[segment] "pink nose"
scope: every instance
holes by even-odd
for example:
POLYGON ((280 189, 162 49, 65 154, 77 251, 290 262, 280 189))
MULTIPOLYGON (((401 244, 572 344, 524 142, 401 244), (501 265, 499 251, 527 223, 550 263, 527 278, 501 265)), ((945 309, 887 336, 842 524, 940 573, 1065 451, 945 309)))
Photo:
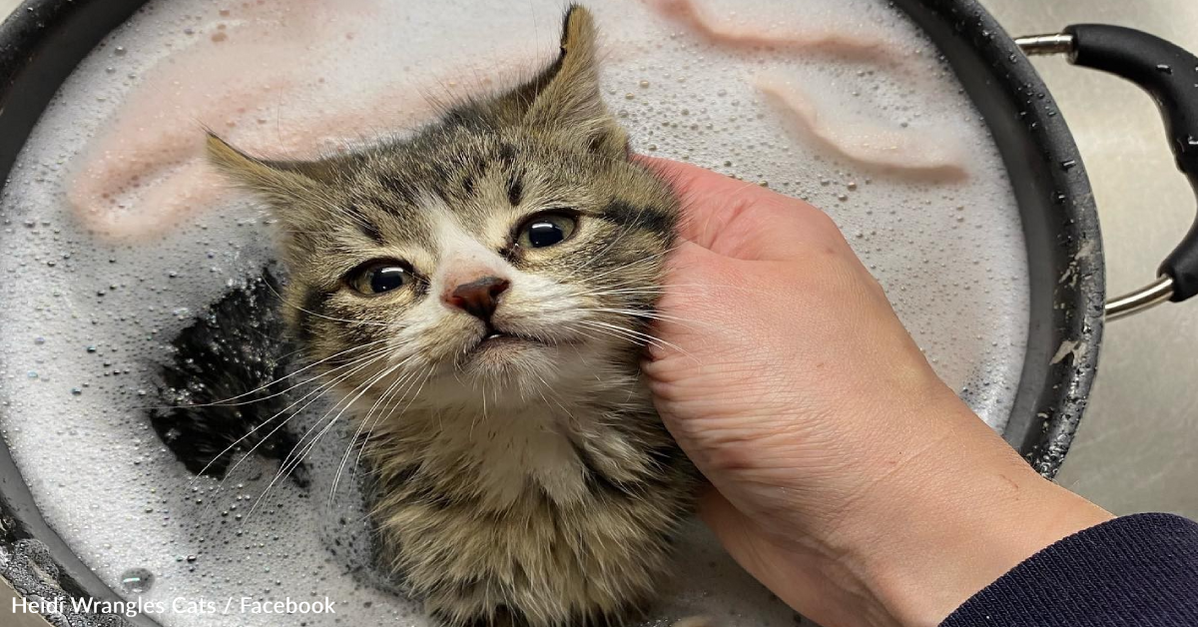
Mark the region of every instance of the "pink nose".
POLYGON ((459 285, 451 291, 447 292, 443 299, 446 304, 464 311, 488 323, 497 306, 499 296, 511 286, 508 280, 490 276, 459 285))

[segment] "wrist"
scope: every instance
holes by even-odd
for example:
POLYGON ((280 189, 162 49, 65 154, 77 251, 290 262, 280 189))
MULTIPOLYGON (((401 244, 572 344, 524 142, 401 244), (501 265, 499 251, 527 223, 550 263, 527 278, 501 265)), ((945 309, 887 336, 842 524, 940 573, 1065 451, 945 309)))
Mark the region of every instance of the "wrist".
POLYGON ((962 421, 961 433, 945 434, 943 441, 952 444, 908 461, 879 487, 886 491, 886 498, 874 499, 870 515, 853 514, 855 522, 835 539, 844 564, 878 607, 873 614, 893 618, 893 624, 915 627, 936 626, 964 602, 1024 560, 1061 539, 1112 518, 1109 513, 1038 475, 970 412, 970 422, 962 421))

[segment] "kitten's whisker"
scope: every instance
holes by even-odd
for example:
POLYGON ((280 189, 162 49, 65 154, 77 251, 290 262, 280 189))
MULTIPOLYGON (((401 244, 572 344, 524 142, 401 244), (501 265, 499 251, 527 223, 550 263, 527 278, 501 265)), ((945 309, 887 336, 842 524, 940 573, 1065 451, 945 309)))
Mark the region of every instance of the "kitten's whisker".
MULTIPOLYGON (((283 464, 270 482, 258 497, 246 517, 247 519, 254 514, 265 497, 282 477, 287 476, 305 460, 307 456, 315 447, 317 443, 336 423, 345 412, 376 382, 394 370, 397 366, 393 366, 354 388, 349 394, 357 394, 310 440, 298 454, 293 452, 283 464)), ((323 423, 329 414, 336 410, 340 401, 329 410, 300 438, 301 443, 323 423)))
POLYGON ((248 405, 271 399, 319 379, 322 375, 317 375, 295 384, 281 391, 249 401, 239 402, 230 402, 270 388, 275 385, 345 354, 353 351, 387 342, 388 338, 357 346, 340 352, 307 365, 293 372, 251 390, 226 399, 204 403, 159 406, 155 408, 196 408, 222 406, 229 407, 248 405))
MULTIPOLYGON (((372 375, 367 375, 367 380, 357 385, 346 395, 341 398, 316 421, 313 426, 306 431, 297 444, 303 443, 312 432, 316 430, 325 419, 340 406, 344 400, 358 391, 357 396, 346 404, 330 424, 336 420, 341 414, 346 409, 373 385, 373 383, 388 373, 391 369, 384 369, 383 371, 372 375)), ((280 469, 280 474, 287 472, 297 466, 301 462, 303 457, 311 448, 328 427, 325 427, 318 436, 309 441, 297 454, 294 450, 284 461, 280 469)))
MULTIPOLYGON (((693 288, 708 291, 722 290, 735 291, 755 295, 763 294, 765 290, 753 290, 742 285, 706 284, 697 283, 691 284, 678 284, 666 283, 660 286, 639 286, 633 283, 627 288, 619 287, 623 284, 613 284, 607 287, 618 287, 610 291, 615 294, 622 293, 625 288, 636 291, 641 290, 653 292, 658 292, 663 295, 671 293, 680 288, 693 288)), ((600 287, 594 294, 605 294, 606 287, 600 287)), ((593 292, 583 292, 585 296, 593 292)))
POLYGON ((656 296, 664 293, 663 289, 659 287, 629 287, 627 288, 597 289, 579 292, 577 296, 594 296, 617 295, 651 295, 656 296))
MULTIPOLYGON (((346 464, 356 445, 359 445, 362 432, 376 410, 405 379, 407 377, 401 377, 389 385, 379 397, 368 411, 365 416, 357 421, 359 423, 353 435, 347 443, 345 452, 338 465, 338 469, 330 488, 327 502, 327 506, 332 506, 346 464)), ((381 411, 379 417, 384 416, 381 411)))
MULTIPOLYGON (((218 484, 217 492, 223 491, 224 484, 245 461, 251 458, 258 448, 310 406, 321 398, 321 394, 369 366, 369 363, 364 363, 351 371, 343 374, 306 395, 275 415, 260 427, 266 424, 284 413, 289 409, 309 398, 306 403, 281 422, 257 443, 230 468, 226 472, 218 484)), ((281 463, 285 463, 295 451, 293 450, 281 463)))
MULTIPOLYGON (((194 485, 215 462, 238 446, 242 442, 289 410, 305 400, 316 395, 338 383, 342 379, 338 379, 332 382, 324 384, 306 394, 249 431, 212 458, 193 479, 190 485, 194 485)), ((384 351, 380 351, 376 354, 365 356, 322 373, 313 378, 327 377, 341 369, 360 365, 364 367, 372 358, 376 359, 384 355, 384 351)), ((244 457, 225 472, 225 478, 231 475, 234 470, 264 442, 270 438, 290 420, 290 418, 276 427, 259 441, 244 457)), ((346 376, 351 376, 358 368, 346 376)), ((298 411, 301 411, 309 405, 306 405, 298 411)))
POLYGON ((611 337, 605 334, 601 336, 593 333, 588 332, 575 326, 569 326, 571 333, 576 333, 588 339, 593 341, 597 341, 601 340, 605 337, 611 337))
POLYGON ((224 476, 219 482, 215 492, 219 494, 223 491, 225 483, 244 462, 252 457, 256 450, 266 442, 271 437, 320 398, 320 394, 348 378, 357 372, 367 367, 370 363, 363 363, 355 370, 342 375, 293 403, 283 410, 271 417, 264 425, 273 420, 301 402, 306 398, 311 397, 304 405, 290 415, 257 443, 230 468, 226 472, 224 476))
POLYGON ((660 252, 641 257, 634 261, 608 270, 602 273, 589 277, 589 280, 594 281, 617 272, 625 271, 645 263, 656 262, 660 262, 677 247, 660 252))
MULTIPOLYGON (((329 501, 331 505, 343 472, 345 465, 352 453, 353 447, 362 433, 363 429, 373 414, 393 390, 413 376, 409 374, 398 377, 387 387, 360 421, 358 427, 346 448, 346 451, 340 462, 330 490, 329 501)), ((389 372, 394 372, 415 358, 413 355, 403 360, 391 368, 389 372)))
POLYGON ((370 326, 387 327, 392 326, 386 323, 337 318, 313 312, 300 306, 290 302, 272 286, 267 283, 267 287, 278 297, 283 305, 297 310, 312 316, 326 320, 354 325, 370 326))
POLYGON ((285 303, 286 306, 291 307, 297 310, 318 318, 330 321, 344 323, 352 325, 380 327, 387 327, 392 326, 387 323, 338 318, 317 313, 291 303, 285 303))
POLYGON ((475 416, 474 420, 471 422, 471 426, 469 432, 469 439, 473 440, 473 435, 474 429, 478 421, 480 415, 485 421, 487 418, 486 389, 486 383, 484 379, 479 381, 482 388, 482 404, 481 402, 482 409, 481 414, 475 416))
POLYGON ((699 284, 682 285, 674 284, 652 285, 626 282, 618 282, 597 286, 582 293, 588 295, 627 294, 639 294, 644 293, 658 295, 663 295, 680 288, 706 288, 710 286, 699 284))
MULTIPOLYGON (((379 414, 372 423, 361 446, 359 446, 358 455, 355 462, 355 471, 361 467, 361 459, 366 446, 368 446, 373 436, 374 429, 378 426, 385 417, 389 417, 394 407, 403 402, 414 385, 414 379, 413 384, 406 388, 398 397, 396 402, 390 403, 384 413, 379 414)), ((424 387, 431 378, 435 370, 430 368, 420 383, 419 387, 412 393, 411 398, 399 413, 400 416, 404 415, 419 396, 424 387)))
POLYGON ((673 344, 649 334, 636 331, 610 324, 591 320, 578 321, 578 324, 589 326, 598 330, 605 329, 616 335, 612 335, 612 337, 620 337, 626 340, 639 340, 639 343, 649 344, 664 348, 670 348, 678 352, 690 356, 689 352, 673 344))
POLYGON ((576 323, 584 325, 600 331, 605 330, 622 335, 665 346, 673 346, 658 338, 649 334, 626 328, 615 324, 594 320, 581 320, 576 323))
MULTIPOLYGON (((359 424, 347 446, 346 451, 339 464, 337 473, 334 479, 330 493, 330 500, 335 492, 346 463, 351 455, 355 445, 361 442, 362 434, 368 423, 372 423, 372 418, 383 403, 390 401, 392 394, 414 375, 409 373, 396 378, 379 396, 364 416, 359 420, 359 424)), ((377 414, 380 418, 387 413, 385 409, 377 414)))
POLYGON ((721 327, 710 322, 678 317, 654 311, 646 311, 612 308, 581 308, 576 311, 613 315, 645 321, 649 324, 662 323, 674 324, 689 331, 714 331, 721 327))
POLYGON ((692 329, 694 324, 702 324, 705 326, 713 326, 708 323, 701 323, 695 320, 682 318, 653 311, 643 311, 630 309, 608 308, 581 308, 574 310, 582 312, 611 313, 633 318, 655 320, 659 321, 676 323, 692 329))
POLYGON ((593 321, 584 321, 577 321, 575 324, 590 328, 599 334, 596 338, 614 338, 624 342, 630 342, 634 344, 643 345, 643 343, 640 339, 630 335, 624 334, 624 329, 611 325, 601 326, 593 321))

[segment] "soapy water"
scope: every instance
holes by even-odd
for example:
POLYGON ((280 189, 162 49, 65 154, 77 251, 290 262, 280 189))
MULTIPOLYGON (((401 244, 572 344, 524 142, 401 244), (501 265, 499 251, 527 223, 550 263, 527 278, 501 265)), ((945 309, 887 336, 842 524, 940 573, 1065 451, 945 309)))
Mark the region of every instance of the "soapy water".
MULTIPOLYGON (((438 105, 477 91, 503 88, 553 57, 563 4, 555 0, 528 0, 516 3, 271 0, 238 1, 152 1, 87 58, 47 108, 0 198, 0 428, 47 521, 115 592, 125 598, 185 606, 152 617, 165 625, 331 625, 338 619, 361 625, 425 625, 421 612, 372 568, 368 519, 355 481, 342 480, 334 498, 326 499, 352 431, 334 428, 309 454, 310 487, 279 481, 262 497, 279 468, 252 456, 224 481, 194 479, 160 442, 147 417, 169 341, 211 302, 255 276, 272 257, 271 224, 259 207, 212 175, 198 159, 203 126, 211 127, 252 152, 278 157, 308 157, 407 130, 436 114, 438 105), (291 617, 237 612, 231 617, 204 613, 186 600, 239 598, 336 601, 338 614, 291 617)), ((883 0, 603 0, 590 3, 604 36, 603 94, 642 153, 688 161, 812 202, 831 214, 881 284, 938 373, 994 428, 1001 430, 1012 405, 1024 354, 1028 309, 1026 257, 1017 208, 993 141, 933 46, 883 0)), ((681 542, 679 578, 663 583, 663 599, 650 614, 655 621, 702 614, 728 626, 791 624, 793 613, 738 569, 696 522, 681 542)), ((332 404, 325 399, 296 417, 301 433, 332 404)))

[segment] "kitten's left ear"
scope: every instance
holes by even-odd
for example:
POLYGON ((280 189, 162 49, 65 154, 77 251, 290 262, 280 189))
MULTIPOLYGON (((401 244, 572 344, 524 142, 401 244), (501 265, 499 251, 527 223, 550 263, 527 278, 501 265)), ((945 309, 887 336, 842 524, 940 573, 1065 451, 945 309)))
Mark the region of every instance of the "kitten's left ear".
POLYGON ((256 158, 244 153, 210 131, 206 139, 206 151, 209 162, 240 183, 277 204, 286 204, 325 184, 333 183, 345 167, 347 160, 357 157, 332 158, 309 161, 279 161, 256 158))
POLYGON ((554 132, 576 137, 581 144, 593 150, 623 156, 627 150, 627 135, 608 111, 601 96, 599 82, 597 52, 597 32, 592 14, 583 7, 574 4, 565 13, 559 57, 535 79, 508 96, 528 103, 521 123, 537 128, 546 128, 554 132))

